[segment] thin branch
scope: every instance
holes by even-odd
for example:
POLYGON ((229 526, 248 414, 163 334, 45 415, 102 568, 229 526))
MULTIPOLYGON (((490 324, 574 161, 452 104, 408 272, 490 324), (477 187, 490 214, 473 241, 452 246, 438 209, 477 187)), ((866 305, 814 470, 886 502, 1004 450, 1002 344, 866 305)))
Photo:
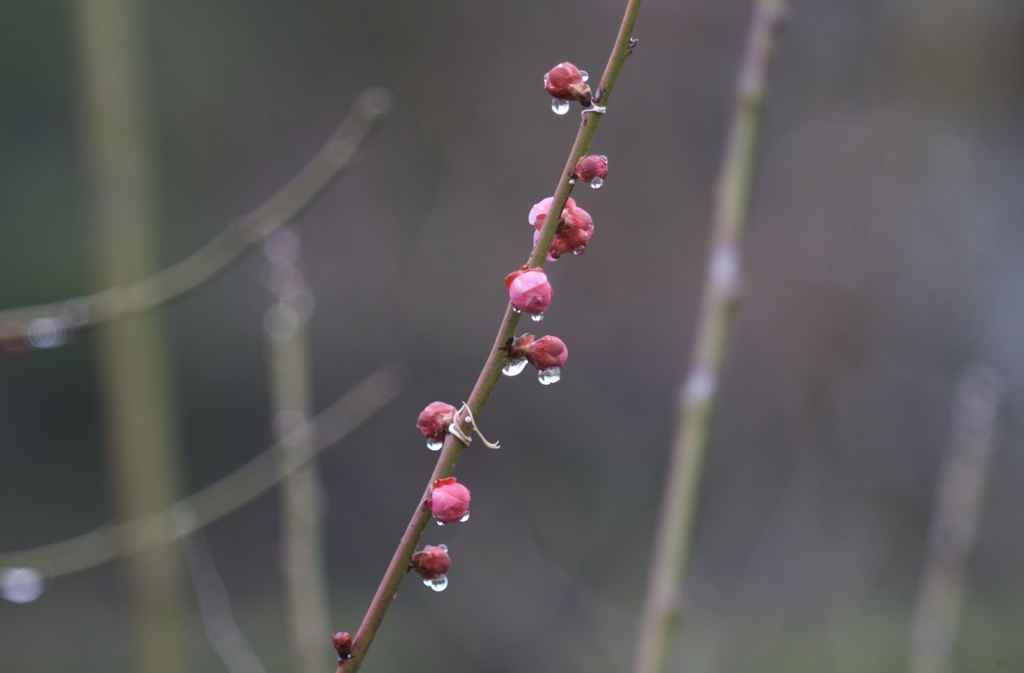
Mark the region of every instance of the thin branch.
POLYGON ((954 644, 956 627, 966 585, 966 567, 973 544, 984 495, 989 461, 993 451, 998 408, 1001 395, 1000 388, 993 372, 983 367, 975 367, 966 372, 956 391, 952 408, 951 442, 940 472, 936 492, 934 509, 923 565, 921 583, 915 608, 909 645, 909 673, 945 673, 950 670, 949 657, 954 644))
POLYGON ((635 673, 661 673, 667 668, 682 610, 682 593, 691 552, 697 498, 709 439, 711 422, 726 351, 739 302, 741 247, 747 226, 759 126, 768 70, 778 30, 786 13, 784 0, 756 0, 735 90, 735 100, 717 186, 706 279, 696 330, 696 341, 686 385, 679 402, 675 435, 657 529, 650 576, 633 669, 635 673))
POLYGON ((40 305, 0 310, 0 325, 4 339, 25 338, 32 322, 41 319, 55 320, 66 329, 76 329, 94 325, 126 313, 144 310, 168 301, 197 287, 222 270, 248 246, 260 240, 295 216, 342 171, 356 162, 359 150, 377 121, 390 106, 390 92, 376 86, 361 93, 343 122, 306 166, 262 205, 234 222, 193 254, 174 265, 136 282, 109 288, 92 294, 40 305))
MULTIPOLYGON (((452 474, 465 445, 453 435, 447 435, 438 461, 367 611, 353 641, 351 658, 338 662, 337 673, 357 673, 406 574, 410 559, 430 519, 430 513, 423 504, 434 481, 452 474)), ((603 114, 588 108, 583 112, 581 123, 573 146, 559 180, 550 209, 528 262, 530 267, 542 268, 558 226, 562 210, 571 192, 570 174, 578 161, 588 150, 603 114)), ((468 399, 467 406, 474 419, 479 419, 505 365, 506 353, 502 349, 517 328, 521 317, 509 303, 488 358, 468 399)), ((629 0, 609 62, 600 81, 600 105, 607 106, 613 88, 629 54, 632 35, 641 0, 629 0)), ((455 419, 464 430, 468 430, 465 412, 461 412, 455 419)))
POLYGON ((119 523, 112 523, 80 536, 34 548, 0 554, 0 567, 34 567, 45 577, 52 578, 85 570, 138 552, 149 547, 170 543, 239 509, 272 488, 280 481, 341 439, 395 398, 401 386, 399 374, 392 368, 384 368, 376 371, 310 421, 316 428, 317 441, 303 461, 283 466, 280 460, 281 443, 277 443, 235 471, 165 510, 149 516, 119 523))

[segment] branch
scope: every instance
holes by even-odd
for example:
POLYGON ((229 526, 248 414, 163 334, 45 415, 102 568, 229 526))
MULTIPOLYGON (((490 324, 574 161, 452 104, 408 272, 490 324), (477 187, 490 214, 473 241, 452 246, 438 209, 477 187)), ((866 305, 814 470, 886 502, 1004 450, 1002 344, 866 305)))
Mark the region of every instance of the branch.
POLYGON ((989 461, 993 451, 998 409, 1001 393, 995 374, 985 367, 974 367, 965 373, 955 392, 952 413, 951 442, 941 468, 935 498, 935 503, 923 565, 921 583, 915 607, 909 646, 909 673, 945 673, 950 670, 949 657, 953 647, 956 627, 966 585, 966 567, 973 544, 985 489, 989 461))
MULTIPOLYGON (((451 476, 465 446, 458 438, 450 434, 446 438, 437 463, 367 611, 352 644, 351 657, 339 662, 336 673, 357 673, 407 572, 411 557, 430 519, 430 514, 423 505, 435 480, 451 476)), ((582 114, 582 120, 573 146, 559 180, 550 209, 528 262, 529 267, 542 268, 558 226, 562 210, 574 186, 569 177, 577 162, 588 150, 603 114, 588 108, 582 114)), ((506 353, 502 349, 514 335, 521 317, 509 303, 489 355, 467 402, 468 409, 474 419, 479 419, 505 365, 506 353)), ((626 59, 631 52, 631 37, 641 0, 629 0, 617 38, 597 92, 600 105, 606 106, 626 59)), ((469 430, 466 412, 460 410, 455 420, 461 429, 469 430)))
POLYGON ((260 240, 295 216, 342 171, 352 165, 358 157, 358 152, 379 117, 386 112, 390 104, 390 92, 375 86, 361 93, 343 122, 306 166, 263 204, 233 223, 189 257, 170 267, 133 283, 112 287, 92 294, 40 305, 0 310, 0 326, 3 340, 25 338, 33 321, 43 318, 56 320, 66 329, 76 329, 101 323, 126 313, 144 310, 168 301, 197 287, 222 270, 249 245, 260 240))
POLYGON ((786 13, 784 0, 756 0, 735 90, 735 100, 716 191, 707 274, 697 325, 696 343, 686 384, 679 404, 676 429, 656 535, 651 572, 633 669, 635 673, 660 673, 667 669, 674 632, 681 618, 683 588, 691 552, 697 496, 709 439, 711 422, 724 358, 739 302, 741 247, 747 225, 761 111, 769 66, 777 33, 786 13))
POLYGON ((154 546, 170 543, 206 526, 239 509, 315 458, 320 452, 337 442, 395 398, 401 386, 399 374, 392 368, 383 368, 373 373, 310 421, 315 427, 317 440, 308 454, 285 467, 280 460, 281 442, 277 443, 235 471, 165 510, 146 517, 106 525, 86 534, 36 548, 0 554, 0 567, 34 567, 43 577, 53 578, 82 571, 154 546))

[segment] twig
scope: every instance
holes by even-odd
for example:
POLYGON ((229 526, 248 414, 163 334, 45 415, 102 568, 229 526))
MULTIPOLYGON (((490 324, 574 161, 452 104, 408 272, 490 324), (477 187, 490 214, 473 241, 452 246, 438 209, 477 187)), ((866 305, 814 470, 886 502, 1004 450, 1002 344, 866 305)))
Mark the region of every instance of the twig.
POLYGON ((279 454, 281 444, 277 443, 235 471, 165 510, 149 516, 119 523, 112 523, 83 535, 35 548, 0 554, 0 567, 34 567, 45 577, 53 578, 78 572, 136 553, 147 548, 172 542, 235 511, 269 490, 289 474, 341 439, 395 398, 401 386, 399 374, 392 368, 383 368, 370 375, 342 397, 311 420, 316 429, 317 441, 305 461, 286 466, 281 465, 279 454))
POLYGON ((316 440, 314 427, 309 424, 312 408, 312 377, 307 326, 314 298, 304 280, 301 268, 301 242, 292 229, 280 229, 264 240, 267 285, 275 299, 264 317, 274 432, 280 443, 279 459, 283 469, 291 472, 281 483, 282 563, 291 644, 298 673, 316 673, 329 665, 329 649, 324 647, 323 634, 329 633, 328 595, 323 544, 323 489, 317 463, 307 459, 316 440), (288 469, 295 463, 304 464, 300 469, 288 469))
POLYGON ((361 93, 343 122, 306 166, 262 205, 234 222, 193 254, 176 264, 136 282, 109 288, 92 294, 40 305, 0 310, 0 326, 3 338, 25 337, 32 322, 39 319, 55 320, 66 329, 75 329, 94 325, 126 313, 143 310, 168 301, 197 287, 223 269, 249 245, 260 240, 295 216, 342 171, 354 163, 376 120, 386 112, 390 104, 390 92, 375 86, 361 93))
POLYGON ((965 589, 967 560, 972 548, 984 494, 989 461, 993 450, 1000 391, 994 374, 985 367, 974 367, 965 374, 956 391, 952 409, 951 442, 939 474, 934 509, 923 566, 921 583, 915 608, 909 645, 909 673, 944 673, 949 670, 949 656, 953 646, 956 625, 965 589))
POLYGON ((683 586, 691 553, 696 504, 720 376, 739 301, 741 246, 747 225, 759 125, 767 74, 777 33, 786 13, 784 0, 756 0, 736 85, 734 105, 717 186, 705 285, 696 330, 696 341, 688 377, 679 402, 675 435, 657 529, 648 588, 633 667, 634 673, 659 673, 667 669, 674 632, 681 618, 683 586))
MULTIPOLYGON (((463 443, 452 435, 447 435, 438 461, 367 611, 353 641, 351 658, 338 662, 337 673, 355 673, 361 665, 406 573, 411 556, 430 518, 430 514, 422 505, 435 481, 451 475, 464 448, 463 443)), ((528 262, 530 267, 541 268, 556 232, 563 208, 572 190, 570 174, 578 161, 588 150, 603 114, 585 111, 573 146, 559 180, 550 209, 528 262)), ((518 327, 521 314, 514 312, 509 303, 486 362, 468 398, 467 407, 474 418, 480 419, 484 407, 501 375, 506 353, 502 349, 518 327)), ((629 0, 612 53, 600 82, 600 105, 607 106, 616 81, 629 54, 632 35, 641 0, 629 0)), ((461 413, 455 421, 464 425, 465 414, 461 413)))

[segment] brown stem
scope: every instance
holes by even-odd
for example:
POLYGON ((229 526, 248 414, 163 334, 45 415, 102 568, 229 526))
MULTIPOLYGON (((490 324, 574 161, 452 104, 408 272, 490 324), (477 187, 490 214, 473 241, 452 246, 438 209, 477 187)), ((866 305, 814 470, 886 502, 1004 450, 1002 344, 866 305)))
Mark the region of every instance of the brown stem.
MULTIPOLYGON (((339 662, 336 673, 355 673, 360 667, 407 571, 410 559, 431 516, 424 504, 435 481, 451 475, 465 446, 455 436, 447 435, 438 461, 355 637, 350 658, 339 662)), ((587 152, 603 114, 589 109, 583 111, 581 123, 573 146, 559 180, 548 215, 528 261, 529 267, 538 268, 543 266, 565 204, 572 190, 569 175, 580 158, 587 152)), ((521 317, 509 303, 487 360, 466 403, 474 419, 479 419, 506 362, 506 353, 502 348, 515 333, 521 317)), ((641 0, 629 0, 617 38, 600 84, 602 94, 601 105, 606 107, 612 90, 628 55, 630 42, 641 0)), ((464 430, 469 431, 461 411, 456 420, 464 430)))

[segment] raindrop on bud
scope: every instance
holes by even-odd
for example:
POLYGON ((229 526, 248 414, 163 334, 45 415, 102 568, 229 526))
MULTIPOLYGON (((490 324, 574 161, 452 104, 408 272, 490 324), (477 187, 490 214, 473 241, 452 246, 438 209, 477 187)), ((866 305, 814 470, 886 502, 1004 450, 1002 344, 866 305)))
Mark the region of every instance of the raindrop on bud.
POLYGON ((548 385, 558 382, 560 379, 560 368, 555 367, 555 368, 546 369, 538 371, 538 379, 541 384, 548 385))
POLYGON ((589 76, 588 72, 584 70, 580 70, 579 72, 583 82, 587 82, 589 78, 589 76))
POLYGON ((448 580, 446 575, 442 575, 434 579, 424 579, 423 581, 424 585, 430 587, 433 591, 438 592, 444 591, 448 585, 448 580))
POLYGON ((439 451, 443 445, 443 441, 437 440, 432 439, 427 441, 427 448, 432 451, 439 451))
POLYGON ((591 181, 590 185, 592 189, 599 189, 604 185, 604 181, 601 177, 596 177, 591 181))
POLYGON ((560 99, 552 99, 551 107, 554 113, 560 115, 565 115, 569 111, 570 107, 569 101, 560 99))
POLYGON ((466 522, 468 521, 470 517, 470 513, 468 512, 458 521, 462 522, 466 522))
POLYGON ((543 313, 539 313, 531 316, 532 320, 536 322, 540 322, 544 319, 544 315, 543 313))
POLYGON ((525 357, 521 357, 510 360, 502 369, 502 373, 508 376, 515 376, 521 373, 527 364, 527 360, 525 357))

